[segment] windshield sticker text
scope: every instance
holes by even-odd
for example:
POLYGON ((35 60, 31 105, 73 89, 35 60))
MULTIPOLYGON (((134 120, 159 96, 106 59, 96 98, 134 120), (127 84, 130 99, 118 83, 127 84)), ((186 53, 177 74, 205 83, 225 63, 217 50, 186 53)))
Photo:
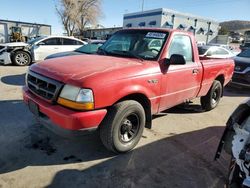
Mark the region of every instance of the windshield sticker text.
POLYGON ((148 32, 146 36, 148 38, 156 38, 161 39, 165 38, 166 34, 164 33, 152 32, 148 32))

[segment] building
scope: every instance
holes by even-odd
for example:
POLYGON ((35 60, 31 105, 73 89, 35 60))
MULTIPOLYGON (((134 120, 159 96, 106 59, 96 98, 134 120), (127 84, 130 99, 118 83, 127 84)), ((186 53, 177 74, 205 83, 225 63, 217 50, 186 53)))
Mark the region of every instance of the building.
POLYGON ((23 37, 25 37, 26 40, 32 38, 39 36, 46 35, 51 35, 51 25, 41 24, 24 22, 8 20, 4 20, 0 19, 0 43, 3 43, 10 42, 13 32, 21 32, 23 37))
POLYGON ((214 20, 190 14, 178 12, 176 11, 164 8, 159 8, 161 9, 157 9, 133 13, 125 14, 123 18, 123 28, 136 27, 159 27, 164 28, 179 29, 187 31, 193 32, 198 42, 208 43, 214 39, 217 35, 220 27, 218 22, 214 21, 214 20))
POLYGON ((102 39, 106 40, 110 36, 117 31, 121 30, 123 28, 121 27, 114 27, 110 28, 100 28, 88 29, 83 32, 83 36, 86 38, 93 39, 102 39))

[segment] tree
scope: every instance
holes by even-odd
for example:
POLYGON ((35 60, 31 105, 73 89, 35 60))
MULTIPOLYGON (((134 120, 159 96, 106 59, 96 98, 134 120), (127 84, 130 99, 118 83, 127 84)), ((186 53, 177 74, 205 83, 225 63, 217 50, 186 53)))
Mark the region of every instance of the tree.
POLYGON ((95 25, 98 19, 101 15, 101 0, 59 0, 59 6, 56 6, 56 10, 59 17, 69 37, 73 35, 73 33, 79 31, 82 35, 84 30, 87 25, 95 25))
POLYGON ((101 15, 101 7, 100 9, 101 4, 101 0, 81 0, 79 3, 79 17, 77 20, 77 26, 80 33, 81 34, 83 34, 84 28, 88 25, 96 25, 98 19, 101 15))

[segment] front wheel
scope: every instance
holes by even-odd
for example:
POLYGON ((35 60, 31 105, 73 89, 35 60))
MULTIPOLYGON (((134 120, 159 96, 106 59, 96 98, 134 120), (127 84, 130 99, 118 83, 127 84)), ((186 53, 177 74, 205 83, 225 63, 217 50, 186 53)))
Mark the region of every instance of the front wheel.
POLYGON ((28 53, 24 51, 19 51, 15 52, 12 58, 12 61, 15 65, 20 66, 26 66, 30 64, 31 62, 31 58, 29 54, 30 53, 28 53))
POLYGON ((118 103, 111 107, 100 128, 100 136, 103 143, 107 149, 116 153, 123 153, 128 151, 132 149, 136 146, 140 139, 142 135, 146 120, 145 113, 144 109, 141 104, 135 101, 129 100, 118 103))
POLYGON ((218 104, 221 98, 222 94, 222 90, 223 90, 221 82, 217 80, 215 80, 212 85, 206 96, 201 97, 201 105, 204 110, 209 111, 215 108, 218 104))

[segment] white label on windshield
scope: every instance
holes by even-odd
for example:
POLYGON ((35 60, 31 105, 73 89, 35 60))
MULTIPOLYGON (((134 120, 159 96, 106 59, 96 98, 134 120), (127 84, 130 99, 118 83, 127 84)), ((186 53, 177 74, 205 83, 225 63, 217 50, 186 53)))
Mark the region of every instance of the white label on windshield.
POLYGON ((148 38, 156 38, 161 39, 165 38, 166 34, 164 33, 152 32, 148 32, 146 36, 148 38))

